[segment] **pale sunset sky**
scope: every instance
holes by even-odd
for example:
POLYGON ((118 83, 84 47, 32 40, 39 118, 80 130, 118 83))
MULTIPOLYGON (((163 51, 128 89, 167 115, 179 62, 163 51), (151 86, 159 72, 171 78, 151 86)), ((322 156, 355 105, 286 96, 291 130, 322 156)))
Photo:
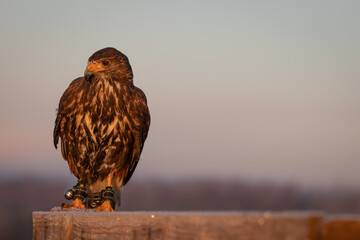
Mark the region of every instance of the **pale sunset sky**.
POLYGON ((52 139, 56 110, 60 97, 72 80, 83 75, 88 57, 101 48, 113 46, 128 56, 134 72, 134 83, 146 93, 152 118, 150 130, 140 162, 133 178, 152 177, 168 179, 192 178, 245 179, 316 186, 343 185, 353 187, 360 186, 360 1, 182 1, 15 1, 0 2, 0 27, 1 35, 0 54, 0 176, 5 177, 38 176, 72 178, 59 149, 55 150, 52 139))

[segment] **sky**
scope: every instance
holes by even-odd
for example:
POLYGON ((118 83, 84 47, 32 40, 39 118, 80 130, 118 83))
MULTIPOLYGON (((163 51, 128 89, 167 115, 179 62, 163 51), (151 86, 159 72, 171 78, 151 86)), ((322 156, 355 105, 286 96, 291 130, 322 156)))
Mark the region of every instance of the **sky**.
POLYGON ((39 176, 72 178, 59 150, 55 150, 52 141, 52 133, 59 99, 72 80, 83 75, 89 55, 102 48, 113 46, 128 56, 134 72, 134 83, 146 93, 152 118, 150 130, 141 159, 133 178, 190 179, 194 178, 237 179, 291 183, 307 186, 360 186, 360 152, 360 1, 354 1, 152 1, 15 1, 0 1, 0 165, 0 174, 4 177, 39 176))

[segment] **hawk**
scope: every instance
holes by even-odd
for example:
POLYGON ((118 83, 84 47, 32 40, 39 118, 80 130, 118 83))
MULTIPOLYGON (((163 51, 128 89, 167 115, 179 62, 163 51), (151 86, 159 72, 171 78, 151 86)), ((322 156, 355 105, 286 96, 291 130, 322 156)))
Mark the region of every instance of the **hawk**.
POLYGON ((138 163, 150 125, 150 115, 145 94, 133 84, 133 73, 127 56, 116 49, 108 47, 95 52, 88 60, 88 64, 83 77, 73 80, 60 99, 53 135, 55 149, 60 137, 61 141, 61 150, 63 158, 67 161, 70 170, 78 179, 78 184, 73 188, 74 200, 71 204, 62 204, 66 208, 74 207, 85 208, 84 199, 89 197, 92 207, 96 207, 96 211, 114 211, 116 199, 120 198, 120 188, 129 181, 138 163))

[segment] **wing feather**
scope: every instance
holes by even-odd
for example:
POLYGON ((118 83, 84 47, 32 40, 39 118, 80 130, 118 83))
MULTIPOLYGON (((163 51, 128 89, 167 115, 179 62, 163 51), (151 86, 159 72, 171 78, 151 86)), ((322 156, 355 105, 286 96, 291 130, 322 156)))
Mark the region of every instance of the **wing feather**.
POLYGON ((68 142, 63 138, 65 131, 66 122, 68 119, 72 109, 77 105, 75 104, 82 89, 81 89, 84 78, 81 77, 73 80, 69 86, 65 91, 60 100, 57 112, 53 134, 53 139, 55 148, 57 148, 58 142, 61 137, 61 150, 63 158, 68 162, 71 171, 77 176, 78 174, 75 168, 74 164, 70 155, 70 151, 68 146, 68 142))
POLYGON ((124 179, 123 185, 125 185, 130 179, 138 163, 139 159, 141 153, 146 139, 148 134, 150 123, 150 115, 149 110, 147 105, 147 101, 146 97, 144 93, 140 88, 134 87, 134 99, 133 97, 134 104, 134 108, 130 115, 138 124, 139 122, 140 133, 139 138, 139 149, 136 154, 136 149, 135 152, 136 156, 133 156, 131 160, 130 166, 124 179))

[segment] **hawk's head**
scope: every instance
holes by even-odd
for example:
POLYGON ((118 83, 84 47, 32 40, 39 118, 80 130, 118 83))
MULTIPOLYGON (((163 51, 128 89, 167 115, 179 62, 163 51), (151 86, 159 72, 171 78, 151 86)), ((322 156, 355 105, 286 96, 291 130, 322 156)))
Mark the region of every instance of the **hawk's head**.
POLYGON ((84 74, 85 79, 90 83, 95 81, 99 79, 109 79, 116 80, 124 82, 132 82, 133 76, 132 70, 128 60, 127 56, 123 54, 115 48, 108 47, 100 50, 96 52, 89 58, 87 67, 84 74))

